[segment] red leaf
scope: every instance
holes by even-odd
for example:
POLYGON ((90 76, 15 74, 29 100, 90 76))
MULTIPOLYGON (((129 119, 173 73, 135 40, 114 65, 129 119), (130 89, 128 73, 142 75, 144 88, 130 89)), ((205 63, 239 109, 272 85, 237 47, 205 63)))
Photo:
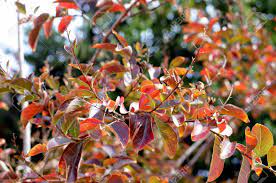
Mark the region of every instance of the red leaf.
POLYGON ((238 180, 237 182, 240 183, 247 183, 248 181, 251 169, 250 168, 250 163, 247 157, 243 156, 243 158, 240 171, 239 173, 238 180))
POLYGON ((121 121, 116 121, 110 124, 112 130, 120 141, 123 146, 126 146, 128 142, 129 138, 129 128, 127 124, 121 121))
POLYGON ((31 47, 33 52, 36 50, 37 43, 38 41, 38 37, 41 27, 42 26, 37 26, 39 27, 33 27, 35 28, 31 30, 29 34, 29 42, 28 40, 30 47, 31 47))
POLYGON ((75 2, 73 1, 71 2, 60 2, 58 6, 66 9, 79 9, 75 2))
POLYGON ((109 12, 125 12, 126 10, 124 6, 120 4, 114 3, 109 10, 109 12))
POLYGON ((80 122, 80 133, 82 133, 86 131, 88 131, 95 128, 96 127, 100 124, 102 124, 102 121, 99 120, 95 118, 90 118, 86 119, 80 122))
POLYGON ((73 16, 68 16, 70 15, 67 16, 63 16, 58 26, 58 31, 61 33, 63 33, 67 28, 73 18, 73 16))
POLYGON ((67 172, 66 171, 67 182, 74 182, 77 180, 78 172, 78 168, 81 156, 83 144, 81 143, 70 143, 64 150, 60 160, 59 163, 59 171, 64 171, 65 167, 67 172))
POLYGON ((144 149, 143 148, 143 147, 150 143, 154 138, 154 135, 152 129, 152 119, 150 115, 150 114, 145 113, 141 114, 142 113, 138 114, 131 114, 130 117, 129 125, 130 127, 130 135, 132 139, 134 148, 138 150, 144 149))
POLYGON ((30 156, 34 156, 38 154, 47 152, 47 146, 44 144, 38 144, 36 145, 30 150, 26 156, 29 157, 30 156))
POLYGON ((39 27, 43 25, 47 20, 49 18, 49 14, 48 13, 44 13, 40 15, 36 18, 35 17, 33 24, 34 22, 34 27, 39 27))
POLYGON ((139 110, 144 111, 148 111, 148 112, 152 110, 153 109, 155 104, 153 100, 150 96, 151 95, 143 94, 142 94, 139 101, 139 110))
POLYGON ((203 126, 199 120, 195 120, 194 125, 193 132, 192 130, 191 137, 192 141, 197 141, 205 138, 208 134, 210 130, 210 128, 206 126, 203 126))
POLYGON ((215 140, 214 142, 212 158, 207 181, 210 182, 211 182, 217 179, 221 174, 223 170, 224 166, 224 160, 220 159, 220 155, 221 151, 220 146, 220 141, 218 137, 216 136, 215 135, 215 140))
POLYGON ((33 103, 29 105, 25 108, 23 110, 21 114, 21 115, 20 119, 23 124, 23 125, 25 128, 29 120, 35 116, 37 114, 42 112, 44 107, 43 105, 37 103, 33 103))
POLYGON ((50 36, 52 32, 52 27, 54 18, 53 20, 53 18, 43 24, 44 32, 46 38, 47 40, 50 36))

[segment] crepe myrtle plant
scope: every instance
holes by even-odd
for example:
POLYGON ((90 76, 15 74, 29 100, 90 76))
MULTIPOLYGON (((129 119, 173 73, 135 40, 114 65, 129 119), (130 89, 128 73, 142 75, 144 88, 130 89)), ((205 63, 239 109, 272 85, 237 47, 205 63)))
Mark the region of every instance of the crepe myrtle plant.
MULTIPOLYGON (((209 18, 202 11, 196 20, 190 21, 188 10, 179 8, 179 14, 188 13, 185 17, 187 23, 182 28, 185 43, 195 46, 193 58, 180 56, 162 61, 162 66, 156 67, 149 63, 146 57, 148 50, 142 43, 129 44, 127 39, 116 31, 121 23, 144 12, 157 10, 148 8, 149 1, 135 0, 129 3, 109 1, 94 2, 95 13, 90 21, 95 24, 98 18, 107 13, 117 14, 117 18, 103 36, 101 41, 90 46, 95 50, 94 55, 88 63, 79 63, 75 51, 78 46, 77 41, 68 39, 69 44, 64 47, 70 57, 64 78, 56 78, 50 74, 51 67, 46 63, 39 76, 31 75, 27 78, 12 76, 1 68, 0 76, 1 92, 15 93, 22 96, 21 103, 26 102, 30 103, 21 112, 20 120, 23 128, 30 122, 37 128, 44 129, 43 139, 36 143, 27 154, 21 153, 17 160, 32 169, 31 173, 23 175, 13 169, 8 160, 0 160, 6 169, 1 174, 1 178, 6 181, 49 182, 53 181, 62 182, 176 182, 181 179, 193 181, 201 181, 205 180, 192 174, 193 166, 206 149, 212 149, 211 161, 206 168, 209 168, 207 182, 216 181, 222 173, 226 159, 238 154, 242 157, 239 175, 232 180, 240 183, 248 182, 251 170, 258 175, 265 169, 275 175, 276 171, 272 167, 276 165, 276 147, 273 140, 273 135, 268 127, 255 121, 250 121, 247 112, 254 111, 268 111, 274 119, 276 114, 270 109, 275 90, 275 82, 273 82, 273 74, 265 71, 271 68, 272 61, 275 57, 275 52, 266 39, 265 30, 250 32, 242 27, 231 26, 216 32, 211 28, 219 22, 219 18, 209 18), (249 78, 244 70, 250 63, 238 62, 244 55, 260 69, 258 76, 249 78), (192 83, 189 77, 197 72, 194 67, 199 61, 203 67, 199 73, 201 77, 198 81, 192 83), (244 133, 244 142, 231 141, 231 137, 244 133), (97 59, 111 53, 113 58, 98 64, 97 59), (253 43, 250 39, 251 34, 263 41, 258 44, 253 43), (228 102, 235 96, 241 102, 235 105, 228 102), (209 24, 203 24, 198 20, 206 16, 209 20, 209 24), (261 84, 262 90, 251 86, 256 82, 261 84), (28 157, 41 157, 34 164, 28 157), (113 35, 116 39, 116 43, 111 43, 108 38, 113 35), (243 133, 239 129, 242 123, 247 126, 243 133), (224 83, 217 89, 211 86, 217 83, 224 83), (192 143, 188 144, 182 141, 188 137, 192 143), (264 77, 267 85, 260 83, 264 77), (261 95, 263 91, 268 92, 266 96, 261 95), (120 90, 120 96, 114 91, 120 90), (256 62, 260 58, 264 62, 256 62)), ((46 37, 50 37, 54 21, 59 21, 58 32, 68 34, 67 27, 76 15, 70 15, 68 10, 72 9, 84 13, 78 1, 66 0, 57 0, 56 16, 51 16, 47 13, 29 17, 27 21, 33 21, 33 27, 29 34, 29 45, 35 52, 40 30, 43 29, 46 37)), ((17 2, 18 11, 24 12, 24 5, 17 2)), ((167 3, 177 6, 177 2, 166 0, 161 6, 167 3)), ((1 151, 2 156, 7 155, 8 151, 1 151)), ((1 109, 6 104, 1 101, 1 109)), ((5 143, 1 141, 1 146, 5 143)))

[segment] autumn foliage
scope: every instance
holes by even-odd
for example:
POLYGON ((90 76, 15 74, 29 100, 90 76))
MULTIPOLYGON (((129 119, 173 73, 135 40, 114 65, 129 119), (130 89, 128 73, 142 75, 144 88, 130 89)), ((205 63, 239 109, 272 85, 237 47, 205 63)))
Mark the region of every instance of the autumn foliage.
MULTIPOLYGON (((132 10, 147 6, 148 1, 136 0, 126 6, 123 2, 117 3, 110 1, 95 5, 97 10, 91 22, 96 22, 97 18, 108 12, 119 14, 118 19, 103 38, 102 42, 96 43, 89 48, 95 50, 95 58, 91 58, 90 63, 80 63, 74 51, 78 44, 76 40, 70 40, 70 45, 65 45, 65 49, 71 58, 68 71, 62 79, 50 75, 51 68, 45 64, 40 75, 26 78, 11 77, 8 73, 1 71, 1 91, 20 94, 29 104, 22 110, 20 120, 23 127, 30 123, 37 128, 44 128, 49 132, 48 139, 38 144, 33 144, 32 148, 27 154, 21 153, 19 160, 28 165, 26 158, 43 154, 44 170, 40 170, 41 165, 31 164, 33 174, 25 177, 10 170, 7 174, 12 174, 13 180, 21 180, 35 182, 53 181, 82 182, 137 182, 141 181, 158 182, 169 182, 180 169, 186 171, 178 178, 194 182, 201 182, 205 180, 192 174, 194 162, 181 160, 184 154, 201 152, 203 148, 212 150, 207 181, 212 182, 217 180, 223 172, 226 160, 232 156, 242 157, 239 176, 233 178, 233 182, 248 182, 251 170, 259 176, 265 171, 275 174, 276 158, 276 150, 271 129, 261 121, 254 121, 263 112, 269 113, 271 120, 275 119, 275 110, 271 107, 275 99, 275 90, 274 73, 270 71, 276 58, 275 51, 269 41, 264 29, 252 33, 244 27, 227 27, 215 32, 213 26, 219 22, 219 17, 208 19, 208 23, 203 24, 199 20, 207 16, 201 9, 196 20, 190 21, 190 11, 185 10, 186 24, 182 25, 183 43, 196 46, 192 59, 181 56, 162 61, 161 66, 154 66, 144 59, 148 49, 138 42, 130 43, 119 31, 120 24, 127 18, 131 19, 132 10), (114 59, 99 63, 96 58, 111 53, 114 59), (188 79, 196 72, 200 74, 199 78, 196 82, 188 79), (236 142, 234 136, 244 136, 244 142, 236 142), (251 43, 252 35, 261 41, 258 43, 251 43), (118 42, 109 42, 108 36, 114 36, 118 42), (247 73, 252 64, 257 72, 247 73), (198 72, 194 69, 198 63, 202 66, 198 72), (238 103, 230 104, 231 98, 237 99, 238 103), (114 96, 115 90, 120 90, 120 95, 114 96), (244 57, 248 58, 246 62, 240 60, 244 57), (186 143, 184 139, 189 139, 190 143, 186 143), (194 149, 195 144, 202 144, 194 149), (253 114, 249 118, 248 113, 253 114)), ((55 17, 45 13, 33 18, 33 27, 29 34, 29 45, 35 52, 40 32, 42 28, 47 38, 51 36, 54 20, 59 22, 57 29, 60 33, 69 34, 67 28, 74 18, 67 9, 81 11, 75 1, 68 1, 59 0, 55 17)), ((228 14, 229 21, 235 19, 234 15, 228 14)), ((173 0, 165 3, 175 3, 173 0)))

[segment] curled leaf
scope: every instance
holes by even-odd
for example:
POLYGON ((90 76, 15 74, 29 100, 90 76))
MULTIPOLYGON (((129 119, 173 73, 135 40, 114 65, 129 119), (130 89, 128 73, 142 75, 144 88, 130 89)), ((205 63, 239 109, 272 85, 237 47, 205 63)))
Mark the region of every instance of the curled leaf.
POLYGON ((47 152, 47 146, 44 144, 38 144, 36 145, 30 150, 26 156, 28 157, 37 155, 38 154, 47 152))
POLYGON ((241 108, 233 105, 231 104, 226 104, 222 109, 221 107, 221 112, 219 113, 232 116, 237 118, 241 120, 246 123, 249 123, 250 122, 248 116, 245 111, 241 108))

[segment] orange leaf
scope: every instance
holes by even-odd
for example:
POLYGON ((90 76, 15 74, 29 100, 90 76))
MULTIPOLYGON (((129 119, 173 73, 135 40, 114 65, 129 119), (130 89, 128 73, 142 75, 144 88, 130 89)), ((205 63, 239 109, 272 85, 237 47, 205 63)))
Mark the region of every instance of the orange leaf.
POLYGON ((86 131, 88 131, 95 128, 96 127, 100 124, 102 124, 102 121, 99 120, 95 118, 90 118, 86 119, 80 122, 80 133, 82 133, 86 131))
POLYGON ((34 146, 29 152, 26 156, 29 157, 30 156, 34 156, 38 154, 47 152, 47 146, 44 144, 38 144, 34 146))
POLYGON ((111 51, 115 51, 115 50, 117 46, 115 44, 107 43, 99 43, 101 44, 96 44, 92 46, 92 48, 103 49, 111 51))
POLYGON ((73 18, 73 16, 68 16, 70 15, 67 16, 63 16, 58 26, 58 31, 61 33, 63 33, 67 28, 73 18))
POLYGON ((29 120, 35 116, 37 114, 42 112, 44 107, 42 104, 34 103, 33 103, 29 105, 25 108, 23 110, 21 114, 21 115, 20 119, 23 124, 23 125, 25 128, 29 120))
POLYGON ((208 182, 211 182, 217 179, 221 174, 223 170, 224 166, 224 160, 220 159, 220 155, 221 151, 220 146, 220 141, 218 137, 216 136, 215 135, 215 140, 214 142, 212 158, 209 172, 208 177, 208 182))
POLYGON ((123 46, 125 47, 129 45, 128 44, 124 37, 123 37, 114 30, 112 30, 112 32, 123 46))
POLYGON ((232 116, 237 118, 245 122, 245 123, 249 123, 250 122, 246 113, 244 110, 238 107, 231 104, 227 104, 222 108, 220 113, 223 114, 232 116))
POLYGON ((257 138, 251 134, 253 133, 250 132, 250 128, 248 127, 246 127, 245 132, 246 142, 246 146, 247 152, 249 152, 255 148, 257 144, 257 138))

